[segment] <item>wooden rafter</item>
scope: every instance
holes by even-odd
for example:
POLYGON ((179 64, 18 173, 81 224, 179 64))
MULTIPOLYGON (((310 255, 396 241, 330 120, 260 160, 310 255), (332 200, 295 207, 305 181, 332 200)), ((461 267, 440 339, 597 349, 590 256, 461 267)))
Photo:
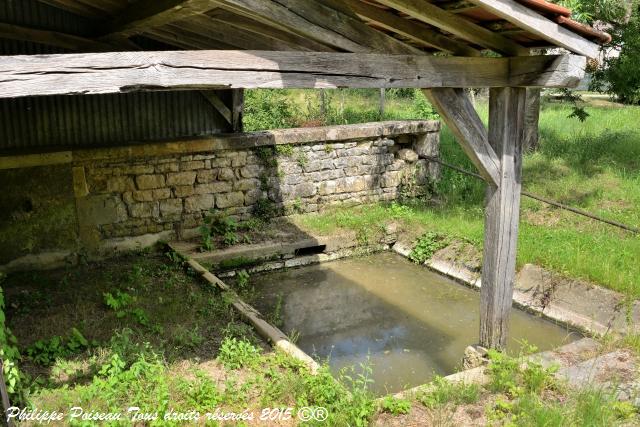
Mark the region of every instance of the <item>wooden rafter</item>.
POLYGON ((264 23, 242 16, 235 14, 223 9, 216 9, 206 15, 217 25, 222 25, 231 26, 255 35, 263 37, 267 37, 285 42, 295 46, 296 50, 326 52, 335 50, 326 45, 307 38, 266 25, 264 23))
POLYGON ((0 97, 13 97, 64 94, 96 94, 146 90, 224 89, 235 88, 336 88, 343 87, 366 88, 498 87, 521 86, 569 87, 577 85, 584 75, 585 58, 571 55, 546 57, 480 58, 337 53, 251 51, 204 51, 125 52, 26 56, 5 56, 0 63, 0 97), (526 61, 526 73, 512 74, 512 70, 523 69, 522 61, 526 61))
POLYGON ((347 52, 367 52, 371 50, 370 48, 363 46, 332 30, 319 26, 303 17, 293 12, 289 9, 277 3, 270 0, 215 0, 219 6, 237 14, 262 22, 267 25, 322 43, 347 52))
POLYGON ((159 27, 172 22, 190 17, 194 15, 203 13, 215 7, 210 0, 142 0, 132 4, 106 25, 103 31, 105 36, 110 36, 117 35, 123 37, 128 37, 137 34, 144 33, 150 29, 159 27))
POLYGON ((497 52, 514 56, 528 55, 528 50, 524 47, 511 40, 493 32, 483 27, 450 12, 444 10, 424 0, 376 0, 380 3, 386 6, 394 8, 424 22, 431 24, 468 41, 493 50, 497 52))
POLYGON ((405 19, 399 16, 363 2, 359 0, 345 0, 345 4, 349 6, 354 12, 364 19, 373 23, 387 30, 395 32, 416 42, 426 44, 449 53, 465 56, 480 56, 479 51, 461 42, 457 41, 445 36, 439 32, 417 22, 405 19))
POLYGON ((472 2, 489 10, 495 14, 517 26, 537 35, 545 40, 549 41, 556 45, 562 46, 570 51, 593 58, 597 57, 599 53, 599 46, 587 40, 575 33, 561 26, 541 15, 532 11, 528 8, 512 0, 469 0, 472 2))
POLYGON ((360 45, 369 47, 372 52, 379 52, 401 54, 413 54, 420 53, 419 50, 401 41, 369 27, 362 20, 351 14, 342 12, 326 5, 319 1, 297 0, 270 0, 274 3, 279 4, 318 26, 335 32, 360 45))

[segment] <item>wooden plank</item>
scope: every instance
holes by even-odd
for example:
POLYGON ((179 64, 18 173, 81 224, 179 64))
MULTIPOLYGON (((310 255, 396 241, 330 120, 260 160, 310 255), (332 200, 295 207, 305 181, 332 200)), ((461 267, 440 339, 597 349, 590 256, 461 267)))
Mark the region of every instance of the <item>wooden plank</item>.
POLYGON ((282 5, 296 14, 321 27, 338 33, 360 45, 369 47, 372 52, 376 52, 400 54, 421 54, 420 50, 388 35, 374 29, 364 23, 358 18, 342 12, 317 1, 299 0, 271 0, 275 3, 282 5))
POLYGON ((480 58, 304 52, 223 51, 147 51, 143 52, 123 52, 25 56, 7 56, 0 58, 0 98, 62 94, 92 94, 115 93, 143 90, 227 89, 234 88, 384 88, 491 87, 504 87, 516 82, 521 87, 535 86, 541 83, 538 75, 545 75, 544 83, 549 87, 565 87, 577 83, 581 76, 577 68, 548 69, 564 62, 546 56, 515 58, 480 58), (512 78, 511 71, 523 60, 527 60, 528 72, 512 78))
POLYGON ((514 56, 521 56, 528 55, 528 49, 506 38, 470 21, 438 7, 423 0, 376 0, 386 6, 391 7, 422 21, 435 26, 469 41, 493 50, 497 52, 514 56))
POLYGON ((444 88, 425 90, 425 94, 454 134, 458 142, 469 157, 485 180, 496 185, 500 182, 500 161, 494 150, 489 143, 487 131, 480 118, 477 114, 469 98, 462 89, 444 88))
POLYGON ((431 29, 426 26, 415 21, 405 19, 399 16, 358 0, 344 0, 345 4, 352 8, 352 10, 362 18, 376 24, 376 25, 401 35, 419 43, 428 45, 444 51, 450 53, 463 56, 481 56, 479 51, 465 44, 445 36, 437 31, 431 29))
POLYGON ((41 2, 47 4, 56 8, 65 10, 74 14, 90 18, 98 18, 96 19, 104 18, 105 12, 95 7, 82 3, 77 2, 73 0, 38 0, 41 2))
POLYGON ((286 31, 347 52, 370 52, 371 48, 363 46, 329 29, 324 28, 293 12, 287 8, 277 3, 270 0, 215 0, 218 6, 237 14, 262 22, 266 25, 286 31))
POLYGON ((168 23, 193 16, 193 15, 203 13, 216 7, 210 0, 141 0, 130 5, 114 19, 106 24, 102 34, 111 36, 116 35, 127 37, 145 32, 149 29, 159 27, 168 23))
POLYGON ((600 50, 598 45, 567 29, 539 14, 531 9, 512 0, 468 0, 476 4, 519 27, 524 29, 558 46, 563 47, 572 52, 592 58, 598 57, 600 50))
POLYGON ((331 47, 307 38, 266 25, 263 23, 243 16, 237 15, 226 10, 218 9, 208 15, 213 23, 214 22, 218 25, 228 25, 258 36, 267 37, 289 43, 295 46, 297 50, 324 52, 335 51, 331 47))
POLYGON ((490 92, 489 142, 500 158, 500 172, 498 185, 491 183, 487 187, 481 294, 480 343, 484 347, 502 349, 506 348, 509 319, 512 302, 516 265, 516 253, 519 219, 522 158, 522 147, 524 127, 525 88, 493 88, 490 92))
POLYGON ((206 100, 220 113, 229 124, 232 124, 233 116, 232 112, 218 96, 215 92, 211 91, 201 91, 201 93, 206 100))

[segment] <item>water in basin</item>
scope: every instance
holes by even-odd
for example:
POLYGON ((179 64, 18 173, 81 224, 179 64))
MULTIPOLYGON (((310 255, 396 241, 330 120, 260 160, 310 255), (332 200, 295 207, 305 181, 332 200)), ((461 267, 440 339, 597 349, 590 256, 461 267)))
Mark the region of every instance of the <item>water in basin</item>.
MULTIPOLYGON (((328 361, 332 370, 337 371, 344 367, 369 363, 373 369, 373 388, 376 393, 394 392, 427 382, 436 375, 448 375, 459 369, 465 347, 478 342, 479 320, 479 293, 430 271, 425 267, 416 265, 394 253, 384 253, 264 274, 253 278, 260 295, 257 307, 267 313, 280 303, 284 332, 290 334, 297 330, 299 347, 316 358, 328 361)), ((524 340, 542 351, 576 340, 579 335, 551 322, 513 308, 511 315, 509 349, 518 352, 524 340)))

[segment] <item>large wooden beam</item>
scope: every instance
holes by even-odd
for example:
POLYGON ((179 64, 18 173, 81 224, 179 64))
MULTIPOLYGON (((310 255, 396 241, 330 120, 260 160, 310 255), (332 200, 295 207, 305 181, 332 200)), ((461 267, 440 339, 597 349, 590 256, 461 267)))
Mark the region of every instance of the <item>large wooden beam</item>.
POLYGON ((389 7, 394 8, 410 16, 454 34, 464 39, 495 51, 501 53, 515 56, 528 54, 528 49, 511 40, 478 25, 470 21, 438 7, 424 0, 377 0, 377 2, 389 7))
POLYGON ((360 17, 378 26, 408 38, 416 42, 437 48, 446 52, 463 56, 481 56, 479 51, 459 41, 447 37, 423 24, 403 18, 399 16, 358 0, 345 0, 345 3, 360 17))
POLYGON ((485 231, 482 274, 481 297, 480 344, 485 347, 502 349, 506 348, 509 319, 512 302, 516 263, 516 253, 519 219, 521 183, 522 151, 525 111, 525 88, 494 88, 490 90, 489 133, 489 142, 497 154, 500 161, 500 173, 498 185, 489 182, 486 197, 485 231))
POLYGON ((600 50, 598 45, 563 27, 525 6, 520 4, 513 0, 468 0, 491 11, 498 16, 510 22, 520 28, 523 28, 532 33, 552 43, 563 47, 572 52, 594 58, 598 56, 600 50))
POLYGON ((151 51, 27 56, 5 56, 0 59, 0 98, 63 94, 99 94, 146 90, 226 89, 239 88, 403 88, 539 86, 556 87, 573 87, 578 84, 584 73, 584 57, 568 56, 508 58, 476 58, 340 53, 251 51, 151 51), (518 62, 527 60, 527 73, 512 75, 512 70, 523 68, 518 62))
POLYGON ((500 160, 489 142, 487 131, 466 93, 462 89, 444 88, 425 91, 425 94, 455 136, 458 142, 486 181, 496 185, 500 183, 500 160))

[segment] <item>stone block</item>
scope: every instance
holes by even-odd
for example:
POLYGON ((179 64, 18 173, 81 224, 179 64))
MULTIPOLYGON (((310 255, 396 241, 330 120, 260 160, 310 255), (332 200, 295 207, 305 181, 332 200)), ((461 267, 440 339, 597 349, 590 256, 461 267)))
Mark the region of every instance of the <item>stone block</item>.
POLYGON ((159 215, 158 203, 154 202, 145 202, 141 203, 136 203, 129 205, 129 215, 133 218, 143 218, 158 217, 159 215))
POLYGON ((226 168, 221 168, 218 173, 218 180, 223 181, 230 181, 235 179, 235 175, 234 174, 233 169, 225 167, 226 168))
POLYGON ((241 168, 240 171, 240 176, 243 178, 256 178, 260 176, 263 172, 263 168, 259 165, 248 165, 246 166, 241 168))
POLYGON ((106 187, 107 192, 114 193, 122 193, 128 191, 135 190, 135 184, 132 177, 126 176, 116 176, 108 179, 106 183, 106 187))
POLYGON ((323 170, 334 169, 334 163, 333 159, 326 159, 324 160, 319 160, 311 161, 305 164, 303 168, 306 173, 319 171, 323 170))
POLYGON ((185 212, 195 212, 207 210, 212 209, 215 205, 215 196, 212 194, 201 194, 185 198, 184 203, 184 208, 185 212))
POLYGON ((217 181, 206 184, 200 184, 195 186, 195 194, 207 194, 223 193, 228 192, 232 190, 232 183, 225 181, 217 181))
POLYGON ((194 194, 195 194, 195 189, 192 185, 189 185, 185 186, 175 186, 173 190, 174 196, 180 198, 190 196, 194 194))
POLYGON ((263 195, 263 191, 259 189, 254 189, 247 191, 245 194, 245 198, 244 202, 247 207, 256 203, 261 199, 263 195))
POLYGON ((226 155, 229 159, 232 167, 241 167, 246 165, 247 161, 247 152, 243 151, 239 151, 241 152, 231 152, 226 155))
POLYGON ((439 152, 440 140, 438 132, 433 132, 429 133, 416 135, 416 139, 413 145, 414 151, 421 157, 439 157, 439 152))
POLYGON ((198 170, 196 180, 199 183, 208 183, 216 180, 217 179, 218 171, 217 169, 206 169, 202 170, 198 170))
POLYGON ((406 148, 402 148, 404 149, 399 150, 397 154, 397 158, 406 161, 410 163, 415 163, 418 159, 418 154, 414 151, 410 149, 406 148))
POLYGON ((156 174, 152 175, 140 175, 136 177, 136 182, 138 189, 142 190, 160 188, 165 186, 165 178, 163 175, 156 174))
POLYGON ((174 172, 178 172, 179 170, 179 166, 177 162, 169 162, 165 163, 162 163, 155 166, 155 172, 162 173, 174 172))
POLYGON ((234 191, 246 191, 258 188, 260 188, 261 183, 259 179, 243 179, 236 181, 233 186, 234 191))
POLYGON ((282 189, 283 193, 289 198, 305 198, 313 196, 317 193, 317 189, 315 183, 304 182, 299 184, 291 186, 287 186, 282 189))
POLYGON ((180 165, 180 169, 183 171, 190 171, 195 170, 202 169, 206 166, 205 165, 204 161, 200 160, 198 161, 194 161, 182 162, 180 165))
POLYGON ((382 174, 381 185, 384 188, 392 187, 396 187, 401 184, 402 176, 402 171, 390 171, 382 174))
POLYGON ((160 212, 163 217, 173 217, 180 216, 183 211, 183 203, 182 199, 168 199, 160 201, 159 206, 160 212))
POLYGON ((188 171, 186 172, 172 173, 168 174, 167 179, 167 185, 171 186, 188 185, 194 185, 197 173, 193 171, 188 171))
POLYGON ((286 175, 295 174, 299 174, 303 172, 302 168, 298 163, 289 161, 281 161, 283 162, 279 162, 278 167, 279 170, 286 175))
POLYGON ((239 191, 235 192, 221 194, 217 195, 216 200, 216 207, 220 208, 224 208, 235 207, 243 206, 245 198, 244 193, 239 191))
POLYGON ((158 200, 166 199, 171 197, 171 190, 167 188, 159 188, 161 189, 145 190, 133 191, 132 193, 127 193, 125 200, 129 199, 129 194, 131 198, 134 202, 148 202, 158 200))

